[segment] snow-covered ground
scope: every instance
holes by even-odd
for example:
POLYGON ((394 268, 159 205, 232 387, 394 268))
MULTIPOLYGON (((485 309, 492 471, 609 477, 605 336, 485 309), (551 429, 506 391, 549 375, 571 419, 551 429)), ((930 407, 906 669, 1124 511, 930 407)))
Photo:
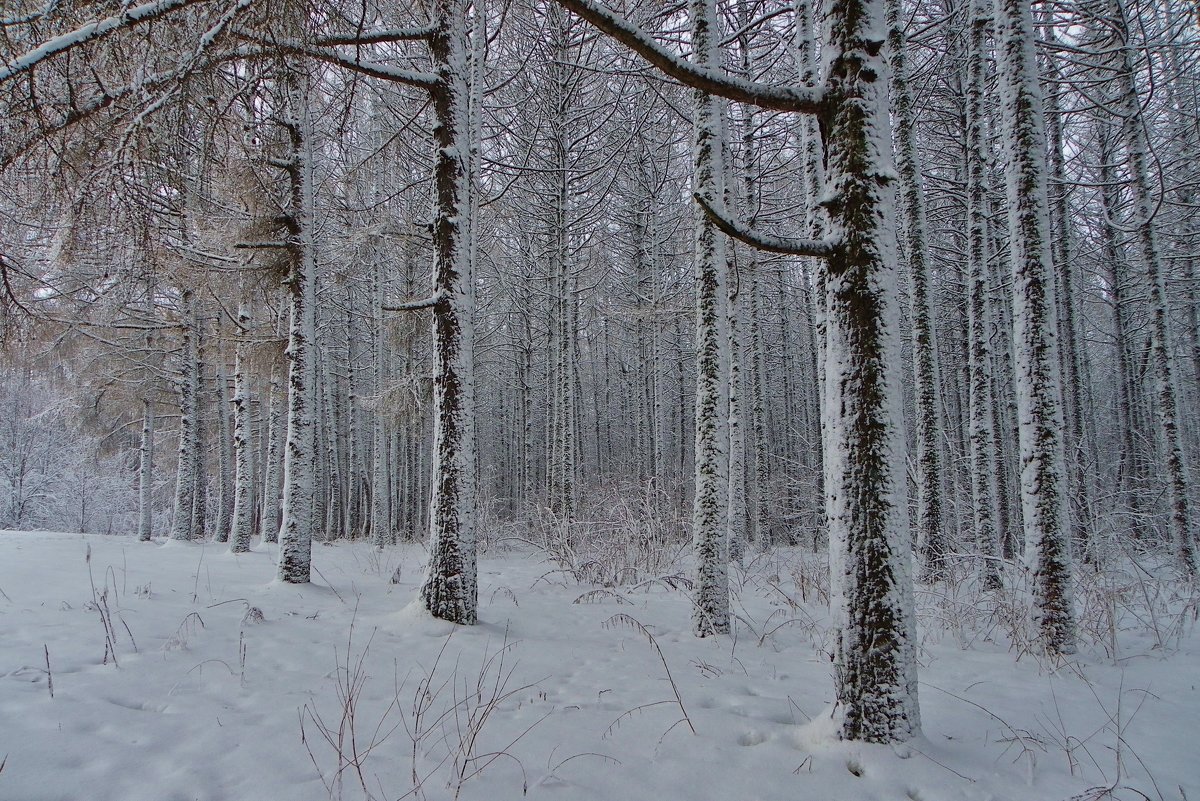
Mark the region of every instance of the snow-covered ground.
POLYGON ((607 590, 573 584, 536 556, 516 552, 484 554, 480 564, 481 625, 460 629, 432 620, 411 605, 424 559, 419 546, 374 553, 365 543, 316 546, 317 583, 299 588, 274 582, 273 548, 233 557, 219 544, 137 543, 130 538, 3 532, 0 546, 0 800, 136 801, 364 798, 562 799, 772 801, 1119 798, 1184 801, 1200 799, 1200 662, 1193 601, 1149 598, 1142 623, 1115 630, 1116 658, 1098 636, 1070 664, 1052 667, 1009 643, 1002 611, 973 612, 946 590, 918 593, 922 608, 921 693, 924 737, 901 748, 835 742, 828 626, 818 569, 801 569, 797 553, 762 557, 734 579, 737 638, 697 640, 690 634, 688 594, 664 582, 607 590))

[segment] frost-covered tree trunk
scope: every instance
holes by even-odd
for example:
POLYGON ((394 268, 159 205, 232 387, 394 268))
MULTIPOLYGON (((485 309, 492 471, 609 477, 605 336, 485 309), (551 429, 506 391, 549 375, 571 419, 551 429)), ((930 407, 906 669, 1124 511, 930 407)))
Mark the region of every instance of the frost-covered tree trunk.
POLYGON ((917 124, 907 72, 905 20, 901 12, 901 0, 887 0, 886 9, 892 65, 891 80, 892 105, 896 120, 895 139, 906 255, 909 270, 915 385, 916 468, 918 497, 917 538, 924 578, 931 582, 945 577, 947 546, 942 513, 941 424, 940 378, 938 374, 936 331, 933 321, 926 215, 917 138, 917 124))
POLYGON ((1076 629, 1072 610, 1071 565, 1059 365, 1045 157, 1046 135, 1041 92, 1035 63, 1032 18, 1027 0, 997 0, 1001 97, 1008 161, 1005 169, 1013 282, 1014 354, 1016 376, 1021 475, 1020 487, 1027 559, 1033 570, 1035 606, 1043 646, 1051 653, 1073 653, 1076 629))
MULTIPOLYGON (((1088 528, 1089 494, 1087 468, 1094 460, 1090 458, 1088 436, 1091 427, 1085 425, 1083 363, 1087 357, 1076 312, 1076 267, 1072 241, 1064 127, 1065 114, 1061 108, 1060 89, 1054 89, 1047 97, 1047 125, 1051 220, 1056 233, 1052 238, 1051 255, 1057 280, 1059 334, 1065 430, 1064 449, 1067 456, 1070 522, 1073 542, 1082 559, 1090 560, 1093 549, 1088 528)), ((1063 78, 1057 54, 1051 53, 1046 60, 1047 78, 1052 86, 1061 85, 1063 78)), ((1042 28, 1044 40, 1051 46, 1058 44, 1047 5, 1046 24, 1042 28)))
MULTIPOLYGON (((801 263, 800 275, 804 313, 807 319, 807 335, 802 337, 808 349, 805 366, 816 391, 813 395, 815 409, 808 422, 808 436, 816 453, 813 468, 816 478, 813 498, 823 507, 824 498, 825 410, 824 393, 825 381, 826 265, 822 259, 806 258, 801 263)), ((824 184, 822 135, 815 115, 806 114, 797 122, 800 132, 806 234, 816 241, 825 233, 826 216, 822 210, 821 203, 824 184)), ((815 16, 814 0, 797 0, 795 6, 795 24, 797 44, 798 84, 813 91, 819 87, 821 66, 817 42, 818 21, 815 16)), ((822 508, 815 531, 810 532, 814 550, 828 524, 822 508)), ((781 320, 784 327, 783 350, 787 353, 789 320, 781 320)), ((786 379, 791 370, 785 372, 785 400, 790 386, 786 379)), ((791 483, 786 470, 781 470, 786 482, 791 483)), ((785 412, 790 413, 791 407, 785 402, 785 412)))
POLYGON ((761 319, 763 312, 761 271, 756 270, 750 276, 749 301, 749 330, 751 378, 751 436, 753 444, 753 501, 750 507, 751 514, 749 538, 760 550, 769 544, 770 470, 767 409, 767 370, 761 319))
POLYGON ((152 401, 148 397, 142 399, 143 414, 142 418, 141 441, 139 453, 139 467, 138 508, 139 514, 138 537, 139 541, 150 541, 153 534, 153 495, 154 429, 154 411, 152 401))
MULTIPOLYGON (((692 522, 697 575, 693 595, 693 632, 700 638, 729 632, 727 557, 728 439, 728 363, 726 251, 724 236, 698 206, 694 213, 696 300, 696 338, 697 368, 695 408, 695 447, 694 494, 692 522)), ((724 101, 698 89, 694 91, 694 127, 693 184, 697 193, 709 199, 709 203, 722 205, 725 197, 725 134, 724 101)), ((690 8, 694 62, 711 69, 719 64, 720 31, 718 27, 715 0, 692 0, 690 8)))
POLYGON ((1000 587, 997 475, 994 464, 995 425, 992 389, 993 360, 990 339, 992 331, 991 292, 989 269, 989 209, 986 173, 988 165, 984 131, 985 126, 984 103, 988 31, 991 10, 985 0, 971 0, 969 8, 966 101, 966 126, 965 149, 966 163, 968 295, 968 363, 969 447, 973 528, 975 545, 980 562, 978 574, 985 590, 1000 587))
POLYGON ((253 450, 251 430, 251 408, 247 356, 250 315, 247 303, 243 300, 238 307, 237 318, 239 339, 236 346, 233 395, 234 415, 233 445, 235 469, 234 482, 234 503, 230 536, 230 550, 235 553, 249 551, 252 533, 254 508, 253 487, 254 475, 252 454, 253 450))
POLYGON ((476 482, 475 467, 473 343, 474 331, 474 287, 472 278, 470 149, 469 90, 469 33, 466 0, 446 0, 434 6, 433 33, 428 42, 436 84, 430 89, 436 121, 434 137, 437 148, 435 160, 434 262, 434 397, 433 486, 430 514, 429 563, 421 594, 425 605, 435 617, 462 624, 475 624, 477 617, 476 551, 474 526, 476 482))
POLYGON ((311 573, 311 547, 316 525, 314 510, 317 487, 315 360, 315 298, 316 266, 313 236, 314 221, 313 150, 311 116, 309 106, 308 75, 294 61, 286 68, 283 124, 288 137, 288 156, 284 163, 289 181, 289 204, 287 215, 289 262, 289 322, 287 355, 289 360, 286 446, 284 460, 278 577, 286 583, 308 583, 311 573))
POLYGON ((548 233, 549 265, 551 284, 549 381, 550 385, 550 432, 548 440, 548 500, 551 508, 560 519, 569 523, 574 515, 576 489, 577 409, 574 374, 576 369, 575 346, 577 330, 574 324, 577 304, 571 259, 570 226, 571 206, 571 111, 574 77, 568 71, 568 62, 574 58, 568 47, 567 15, 556 6, 547 10, 552 59, 548 101, 551 107, 548 122, 550 127, 548 168, 554 179, 549 200, 550 225, 548 233))
POLYGON ((376 258, 371 277, 372 317, 371 355, 375 404, 372 416, 372 452, 370 506, 370 527, 373 544, 381 550, 391 541, 391 535, 388 480, 387 439, 383 399, 385 387, 385 352, 383 312, 383 269, 382 260, 376 258))
MULTIPOLYGON (((754 251, 750 250, 740 266, 735 246, 729 246, 730 262, 736 278, 728 281, 727 303, 728 408, 729 447, 727 535, 729 562, 741 565, 745 552, 748 532, 747 525, 745 398, 745 381, 742 368, 743 357, 741 321, 744 305, 742 288, 744 279, 748 288, 752 282, 748 277, 758 270, 754 251)), ((741 182, 742 198, 745 208, 754 209, 759 201, 758 192, 755 126, 756 115, 751 105, 743 108, 741 144, 744 175, 741 182)), ((753 78, 753 62, 749 39, 749 27, 752 20, 752 10, 748 3, 740 2, 737 9, 738 39, 741 72, 748 80, 753 78)), ((738 183, 730 173, 727 196, 732 196, 738 183)))
POLYGON ((825 144, 825 205, 829 213, 829 233, 836 243, 826 265, 825 494, 831 549, 837 695, 845 710, 840 733, 844 739, 877 742, 904 742, 919 732, 910 545, 904 472, 905 448, 901 411, 900 340, 895 231, 896 212, 888 104, 889 66, 885 46, 885 10, 882 0, 830 0, 825 17, 826 87, 821 125, 825 144))
POLYGON ((178 540, 191 540, 203 535, 195 530, 195 498, 199 467, 198 418, 199 373, 200 369, 193 295, 191 289, 184 289, 181 296, 182 339, 180 353, 180 372, 178 386, 180 405, 178 460, 174 515, 170 538, 178 540))
POLYGON ((281 519, 282 472, 283 462, 283 437, 285 430, 285 420, 281 411, 282 401, 278 366, 273 358, 270 369, 268 383, 267 439, 263 481, 263 493, 260 525, 263 543, 273 543, 278 541, 281 519))
POLYGON ((195 539, 204 539, 207 535, 207 525, 209 476, 207 471, 206 446, 207 435, 202 402, 204 391, 204 372, 207 340, 204 322, 197 311, 193 326, 196 342, 195 356, 196 404, 193 457, 195 466, 192 472, 195 482, 192 494, 192 525, 195 539))
POLYGON ((1136 243, 1146 275, 1150 321, 1151 357, 1156 385, 1157 412, 1164 446, 1169 510, 1169 529, 1178 567, 1186 574, 1195 576, 1198 571, 1188 492, 1187 470, 1180 427, 1176 370, 1172 348, 1170 310, 1167 299, 1165 269, 1154 226, 1156 200, 1151 184, 1149 161, 1151 157, 1145 131, 1146 124, 1137 90, 1133 45, 1130 40, 1128 18, 1122 0, 1110 0, 1108 22, 1115 36, 1117 97, 1129 184, 1133 197, 1129 225, 1135 231, 1136 243))
POLYGON ((228 408, 229 404, 228 391, 228 383, 222 358, 218 363, 215 373, 217 405, 218 469, 219 473, 218 492, 218 512, 215 537, 215 542, 228 542, 234 503, 232 438, 230 434, 228 408))
POLYGON ((320 355, 317 368, 319 377, 316 386, 321 388, 320 402, 323 410, 324 450, 324 469, 319 485, 325 488, 324 531, 325 539, 335 539, 345 535, 345 511, 341 461, 338 440, 339 423, 341 419, 334 396, 335 378, 326 355, 320 355))
POLYGON ((347 395, 344 414, 347 444, 346 469, 344 531, 352 539, 360 537, 362 533, 363 470, 361 464, 360 439, 361 416, 358 411, 359 403, 358 391, 359 379, 357 344, 359 340, 355 319, 359 311, 355 294, 347 287, 346 296, 347 366, 347 395))
MULTIPOLYGON (((727 299, 729 309, 728 320, 728 420, 729 438, 727 540, 729 561, 741 565, 746 545, 746 446, 743 415, 743 380, 740 362, 742 357, 739 323, 741 293, 736 282, 730 281, 727 299)), ((747 269, 753 269, 753 265, 747 265, 747 269)))

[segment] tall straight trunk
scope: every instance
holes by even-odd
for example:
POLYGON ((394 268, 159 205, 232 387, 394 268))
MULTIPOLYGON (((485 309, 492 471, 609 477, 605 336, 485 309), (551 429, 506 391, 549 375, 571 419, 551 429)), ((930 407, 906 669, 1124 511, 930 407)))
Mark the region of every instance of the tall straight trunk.
POLYGON ((273 359, 270 367, 268 385, 267 439, 263 481, 262 516, 261 522, 262 540, 266 543, 273 543, 278 541, 281 519, 282 470, 283 462, 283 436, 285 429, 285 420, 281 410, 283 403, 280 384, 278 366, 273 359))
POLYGON ((192 496, 193 502, 193 527, 195 539, 204 539, 207 535, 208 492, 209 486, 207 451, 207 434, 203 410, 204 386, 204 377, 207 341, 204 320, 197 314, 193 328, 196 338, 196 365, 195 369, 196 385, 195 445, 192 454, 195 464, 193 472, 195 483, 192 496))
POLYGON ((476 549, 474 523, 476 496, 473 357, 474 315, 470 163, 469 86, 469 36, 466 0, 447 0, 434 6, 433 33, 428 43, 437 84, 431 91, 436 124, 434 240, 434 286, 437 299, 434 308, 435 371, 434 390, 433 484, 430 514, 429 565, 421 592, 426 608, 436 617, 460 624, 475 624, 477 617, 476 549))
POLYGON ((766 361, 761 320, 763 313, 761 270, 755 270, 750 276, 748 321, 750 352, 751 431, 753 462, 753 487, 748 538, 761 550, 769 543, 770 471, 766 393, 766 361))
POLYGON ((354 293, 347 289, 346 298, 347 368, 347 396, 344 414, 347 432, 345 484, 344 493, 346 510, 345 514, 344 531, 351 538, 358 538, 362 533, 362 504, 363 472, 361 465, 360 438, 361 415, 358 410, 359 403, 358 390, 359 375, 356 345, 359 337, 354 323, 358 309, 354 293))
POLYGON ((885 0, 892 64, 891 81, 892 105, 896 120, 895 143, 900 181, 901 211, 909 272, 915 383, 916 463, 918 499, 917 536, 925 580, 934 581, 945 577, 947 544, 943 526, 940 438, 940 380, 937 369, 936 331, 933 324, 926 214, 916 136, 917 124, 907 72, 906 39, 900 0, 885 0))
POLYGON ((253 490, 254 481, 251 406, 247 357, 248 343, 244 341, 250 330, 250 316, 248 304, 243 299, 238 308, 239 339, 235 353, 234 390, 233 400, 234 412, 233 446, 234 454, 234 504, 230 537, 230 550, 235 553, 249 551, 252 533, 254 505, 253 490))
POLYGON ((148 397, 142 399, 143 413, 139 466, 139 514, 138 537, 139 541, 150 541, 153 534, 153 496, 154 428, 154 411, 152 402, 148 397))
POLYGON ((287 353, 289 362, 287 422, 287 436, 284 460, 278 577, 286 583, 307 583, 311 576, 311 546, 317 524, 314 513, 317 485, 315 361, 315 282, 313 148, 308 86, 309 78, 294 61, 287 67, 284 126, 288 135, 289 155, 286 168, 289 180, 289 200, 288 217, 290 268, 288 279, 290 316, 287 353))
POLYGON ((381 550, 391 542, 390 503, 390 494, 388 482, 387 436, 384 402, 386 360, 382 303, 383 299, 383 268, 381 260, 377 259, 372 271, 372 335, 371 339, 373 386, 375 405, 372 415, 372 452, 370 506, 370 527, 373 545, 381 550))
POLYGON ((321 402, 324 412, 325 455, 323 484, 326 488, 325 531, 326 539, 335 539, 345 536, 346 524, 342 465, 338 437, 342 417, 338 412, 334 389, 336 381, 326 355, 318 360, 319 379, 318 383, 321 393, 321 402))
MULTIPOLYGON (((729 452, 728 487, 728 522, 727 539, 730 562, 741 565, 745 553, 747 537, 746 448, 744 381, 742 366, 743 357, 741 321, 743 305, 743 279, 748 289, 751 283, 749 276, 758 270, 754 250, 747 250, 743 265, 739 265, 737 251, 731 243, 729 254, 735 277, 728 282, 727 303, 727 344, 729 398, 728 403, 729 452)), ((752 105, 743 108, 742 149, 744 172, 741 183, 742 204, 751 214, 750 223, 754 224, 753 211, 758 203, 757 164, 755 133, 755 114, 752 105)), ((741 72, 748 79, 753 79, 753 64, 747 31, 753 12, 746 2, 738 4, 738 24, 741 32, 738 38, 741 72)), ((730 179, 727 194, 734 195, 737 182, 730 179)))
POLYGON ((195 500, 199 466, 198 453, 198 429, 199 359, 193 293, 186 288, 182 293, 180 311, 183 321, 178 388, 180 403, 180 413, 177 476, 175 498, 175 510, 170 538, 178 540, 190 540, 199 538, 195 526, 195 500))
POLYGON ((1044 648, 1050 653, 1073 653, 1075 644, 1066 470, 1062 435, 1063 421, 1050 236, 1045 155, 1046 135, 1041 92, 1035 63, 1032 18, 1027 0, 997 0, 1002 108, 1008 157, 1006 174, 1013 287, 1014 347, 1020 450, 1022 511, 1026 543, 1026 558, 1033 570, 1035 612, 1044 648))
MULTIPOLYGON (((800 266, 800 278, 807 333, 801 338, 809 346, 801 375, 807 375, 814 389, 806 433, 810 443, 808 450, 814 457, 812 468, 816 478, 813 501, 815 506, 822 506, 824 497, 825 411, 824 395, 825 389, 826 307, 826 266, 820 259, 802 259, 800 266)), ((806 115, 798 121, 803 157, 802 167, 807 235, 815 240, 824 234, 826 215, 821 212, 821 199, 824 185, 822 139, 816 117, 806 115)), ((797 0, 795 7, 797 44, 798 83, 805 88, 816 88, 819 84, 819 69, 814 0, 797 0)), ((819 518, 810 536, 815 550, 829 521, 819 518)), ((786 354, 789 336, 785 322, 783 346, 786 354)), ((785 362, 785 379, 791 372, 785 362)), ((783 469, 784 480, 791 484, 783 469)))
POLYGON ((889 65, 881 34, 885 29, 885 5, 877 0, 833 0, 826 7, 824 43, 827 58, 825 104, 821 125, 826 151, 824 192, 831 236, 838 242, 827 262, 825 385, 825 500, 830 531, 837 696, 846 706, 840 732, 844 739, 887 743, 908 740, 919 732, 910 545, 904 473, 905 445, 902 428, 899 319, 895 230, 895 194, 887 97, 889 65))
MULTIPOLYGON (((696 301, 696 350, 695 447, 693 531, 697 575, 693 595, 693 632, 700 638, 729 632, 727 556, 728 442, 728 369, 726 248, 724 237, 698 206, 694 210, 696 301)), ((725 198, 725 132, 724 101, 695 89, 693 183, 697 191, 719 206, 725 198)), ((690 9, 694 57, 698 64, 711 68, 719 64, 719 31, 715 0, 691 0, 690 9)))
POLYGON ((1151 359, 1155 375, 1158 418, 1165 451, 1169 513, 1169 529, 1178 568, 1194 577, 1198 572, 1191 510, 1189 503, 1187 470, 1179 422, 1179 409, 1170 315, 1166 291, 1166 274, 1154 224, 1156 200, 1152 190, 1149 164, 1150 156, 1141 104, 1137 91, 1133 44, 1130 40, 1128 17, 1122 0, 1110 0, 1107 18, 1116 39, 1115 61, 1121 133, 1125 149, 1126 167, 1133 197, 1130 225, 1136 233, 1136 243, 1146 275, 1151 331, 1151 359))
MULTIPOLYGON (((1088 467, 1093 463, 1088 442, 1090 429, 1085 423, 1083 368, 1081 363, 1086 357, 1086 349, 1081 347, 1082 338, 1076 311, 1075 268, 1070 225, 1069 197, 1063 124, 1065 115, 1060 107, 1059 92, 1063 80, 1058 60, 1053 53, 1046 61, 1048 77, 1053 87, 1047 101, 1047 133, 1049 142, 1050 200, 1051 216, 1056 235, 1052 237, 1051 254, 1057 279, 1060 356, 1062 363, 1064 419, 1066 425, 1064 449, 1067 454, 1072 540, 1085 562, 1091 560, 1092 550, 1087 522, 1089 511, 1088 467)), ((1043 36, 1051 46, 1058 44, 1053 25, 1043 26, 1043 36)))
POLYGON ((974 540, 980 563, 978 572, 983 588, 994 589, 1000 586, 997 478, 993 462, 995 435, 994 399, 992 393, 993 358, 990 341, 992 316, 990 305, 988 206, 986 174, 988 164, 984 132, 984 103, 987 37, 990 15, 986 0, 971 0, 969 11, 969 38, 966 101, 966 141, 965 145, 967 188, 968 332, 969 354, 968 367, 969 443, 974 540))
POLYGON ((234 460, 228 410, 229 403, 227 378, 222 360, 218 364, 215 372, 217 405, 218 467, 219 474, 218 493, 218 513, 215 542, 227 542, 229 538, 234 502, 234 460))
MULTIPOLYGON (((729 451, 727 512, 727 531, 728 555, 729 561, 741 565, 745 551, 747 510, 746 505, 746 446, 743 415, 743 381, 740 361, 742 357, 739 324, 741 294, 738 288, 738 282, 730 281, 727 299, 729 309, 728 320, 728 409, 729 451)), ((754 269, 751 263, 747 269, 754 269)))
MULTIPOLYGON (((1015 560, 1022 552, 1024 541, 1020 534, 1021 519, 1019 483, 1019 455, 1012 308, 1012 293, 1007 282, 1011 269, 1007 261, 997 259, 989 274, 992 314, 990 339, 993 344, 993 373, 992 388, 994 421, 993 468, 997 477, 997 514, 1002 555, 1006 559, 1015 560)), ((989 226, 990 251, 997 254, 1005 248, 997 226, 989 226)), ((1001 197, 989 193, 989 208, 1001 206, 1001 197)))
POLYGON ((531 306, 532 300, 529 289, 529 280, 521 281, 523 302, 521 306, 519 331, 520 341, 517 351, 518 366, 517 370, 519 397, 519 410, 518 443, 520 467, 518 496, 520 509, 525 510, 535 496, 534 489, 537 475, 533 445, 535 440, 533 432, 534 421, 533 364, 533 334, 531 306))
MULTIPOLYGON (((551 144, 551 169, 556 178, 552 203, 552 222, 549 234, 552 277, 552 321, 553 325, 551 375, 552 392, 551 399, 551 431, 548 468, 550 508, 568 523, 574 515, 576 430, 574 382, 572 376, 575 368, 574 347, 576 332, 573 324, 575 304, 569 254, 569 183, 567 112, 567 76, 556 76, 555 87, 556 119, 551 122, 555 129, 551 144)), ((565 47, 559 47, 556 65, 562 70, 561 60, 565 58, 565 47)))

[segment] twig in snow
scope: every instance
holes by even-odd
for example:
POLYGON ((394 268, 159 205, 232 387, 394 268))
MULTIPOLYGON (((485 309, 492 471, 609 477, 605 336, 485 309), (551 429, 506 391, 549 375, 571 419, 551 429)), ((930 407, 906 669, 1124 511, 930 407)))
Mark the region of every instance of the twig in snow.
POLYGON ((50 698, 54 699, 53 681, 48 650, 48 645, 44 644, 44 650, 48 683, 48 687, 50 698))

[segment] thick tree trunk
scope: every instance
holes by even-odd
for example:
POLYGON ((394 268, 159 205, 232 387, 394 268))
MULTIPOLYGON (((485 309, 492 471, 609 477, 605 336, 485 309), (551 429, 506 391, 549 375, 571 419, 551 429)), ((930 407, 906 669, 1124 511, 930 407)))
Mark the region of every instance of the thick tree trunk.
MULTIPOLYGON (((697 369, 695 409, 695 447, 693 533, 697 575, 693 597, 693 632, 700 638, 729 632, 727 557, 728 443, 728 360, 726 255, 724 237, 698 206, 694 209, 696 300, 696 347, 697 369)), ((693 183, 697 191, 717 205, 723 204, 725 193, 725 134, 724 101, 695 89, 693 183)), ((694 57, 699 64, 711 67, 719 63, 719 40, 715 0, 693 0, 690 7, 694 57)))
POLYGON ((288 214, 290 271, 288 278, 290 318, 287 353, 289 360, 287 435, 284 463, 278 577, 286 583, 308 583, 311 573, 311 546, 316 527, 315 511, 317 463, 315 432, 316 400, 315 381, 315 254, 313 238, 314 204, 312 133, 309 104, 308 77, 293 63, 286 76, 285 125, 289 139, 289 159, 287 165, 290 193, 288 214))
POLYGON ((883 3, 878 0, 833 0, 826 8, 826 110, 820 118, 825 147, 825 205, 829 213, 830 234, 838 242, 827 263, 825 385, 825 493, 831 548, 837 696, 844 705, 842 738, 886 743, 908 740, 919 732, 910 545, 904 473, 905 449, 901 411, 900 347, 895 228, 895 195, 887 98, 889 67, 881 34, 886 30, 883 3))
POLYGON ((474 326, 474 288, 472 276, 470 151, 469 132, 469 36, 466 0, 447 0, 436 5, 430 51, 438 85, 431 91, 436 122, 434 136, 437 147, 435 166, 436 204, 433 229, 435 260, 434 340, 435 344, 433 487, 430 516, 429 563, 421 594, 427 609, 436 617, 460 624, 475 624, 477 617, 476 547, 474 525, 476 484, 475 461, 473 346, 474 326))

